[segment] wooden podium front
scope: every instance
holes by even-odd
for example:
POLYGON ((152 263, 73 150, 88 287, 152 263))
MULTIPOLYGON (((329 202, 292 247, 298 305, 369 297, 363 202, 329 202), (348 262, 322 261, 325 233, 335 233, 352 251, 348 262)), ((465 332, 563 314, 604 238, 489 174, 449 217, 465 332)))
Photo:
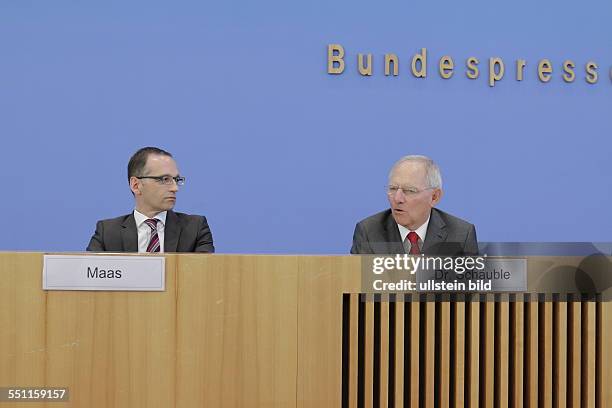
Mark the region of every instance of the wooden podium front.
POLYGON ((69 387, 70 401, 43 404, 0 402, 0 407, 111 407, 399 407, 514 407, 531 406, 612 407, 612 302, 493 301, 465 302, 414 302, 402 297, 380 302, 360 302, 361 258, 354 256, 278 256, 166 254, 166 292, 133 292, 43 291, 41 281, 43 253, 0 253, 0 386, 46 386, 69 387))

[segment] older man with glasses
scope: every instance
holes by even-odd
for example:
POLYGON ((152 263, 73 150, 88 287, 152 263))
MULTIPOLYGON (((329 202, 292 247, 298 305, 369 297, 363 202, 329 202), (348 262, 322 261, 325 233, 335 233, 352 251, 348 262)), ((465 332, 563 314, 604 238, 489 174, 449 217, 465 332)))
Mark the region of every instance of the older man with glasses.
POLYGON ((205 216, 183 214, 172 211, 176 202, 176 195, 179 189, 185 182, 185 177, 180 175, 175 161, 170 153, 155 147, 146 147, 137 151, 131 158, 128 165, 128 182, 135 200, 135 208, 132 213, 115 218, 96 222, 96 230, 89 243, 86 251, 105 252, 103 251, 152 253, 159 252, 214 252, 212 235, 205 216))
POLYGON ((412 155, 403 157, 395 163, 389 174, 389 182, 385 188, 391 208, 360 221, 355 227, 351 254, 395 254, 400 253, 434 255, 478 255, 478 247, 474 225, 435 208, 442 196, 442 181, 439 168, 429 157, 412 155))

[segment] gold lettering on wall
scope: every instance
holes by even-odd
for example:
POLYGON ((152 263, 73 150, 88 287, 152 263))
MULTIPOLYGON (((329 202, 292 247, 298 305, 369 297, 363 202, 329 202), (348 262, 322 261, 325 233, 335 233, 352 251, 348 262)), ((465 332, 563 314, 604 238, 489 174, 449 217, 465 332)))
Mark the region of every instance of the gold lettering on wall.
POLYGON ((596 63, 592 61, 588 61, 585 67, 585 69, 587 74, 586 79, 586 81, 590 84, 594 84, 596 83, 598 79, 598 75, 597 71, 596 71, 598 67, 596 63))
POLYGON ((342 74, 345 68, 344 56, 345 54, 344 48, 338 44, 328 44, 328 74, 342 74))
POLYGON ((413 75, 418 78, 425 78, 427 71, 427 48, 422 48, 421 52, 414 55, 411 65, 413 75), (421 68, 417 69, 417 63, 420 63, 420 67, 421 68))
POLYGON ((564 72, 563 77, 564 81, 568 83, 573 82, 575 79, 575 71, 574 73, 575 63, 571 60, 565 60, 563 64, 563 68, 564 72))
MULTIPOLYGON (((336 75, 343 74, 347 67, 357 58, 357 70, 361 76, 374 76, 374 63, 379 63, 379 58, 384 57, 384 76, 398 76, 403 72, 408 72, 408 67, 399 63, 401 55, 391 52, 380 55, 371 53, 356 53, 347 54, 344 47, 340 44, 331 43, 327 45, 327 70, 328 74, 336 75)), ((540 83, 549 83, 557 75, 566 83, 574 83, 580 74, 575 71, 582 63, 567 59, 560 65, 556 62, 544 57, 537 62, 537 76, 540 83)), ((437 70, 441 79, 451 79, 454 75, 456 70, 461 71, 463 68, 468 79, 474 80, 480 78, 480 60, 475 56, 470 56, 465 59, 465 67, 455 66, 455 58, 451 55, 443 55, 437 61, 437 70)), ((426 78, 428 71, 428 48, 420 48, 411 57, 410 70, 414 78, 426 78)), ((489 57, 488 62, 488 85, 493 88, 505 77, 505 64, 502 57, 489 57)), ((585 81, 590 84, 597 84, 599 77, 598 64, 591 60, 584 65, 585 81)), ((511 64, 516 63, 516 80, 521 81, 525 80, 526 65, 536 65, 524 59, 512 60, 511 64)), ((609 78, 612 84, 612 67, 609 67, 609 78)), ((377 64, 376 70, 383 68, 377 64)), ((438 58, 437 54, 430 58, 438 58)), ((377 74, 381 76, 382 70, 377 74)))
POLYGON ((372 74, 372 54, 368 54, 367 57, 367 66, 364 66, 363 61, 363 54, 358 54, 358 69, 360 74, 364 76, 371 76, 372 74))
POLYGON ((399 60, 396 54, 385 54, 385 74, 386 76, 390 75, 390 65, 393 64, 393 76, 395 76, 399 75, 399 60))
POLYGON ((526 65, 526 61, 523 59, 518 59, 516 62, 516 80, 521 82, 524 78, 524 69, 526 65))
POLYGON ((489 86, 494 88, 495 82, 502 79, 504 75, 505 69, 503 61, 501 58, 496 57, 489 59, 489 86))
POLYGON ((447 79, 451 78, 453 74, 454 64, 453 59, 449 56, 444 56, 440 59, 439 64, 439 68, 440 76, 445 79, 447 79))
POLYGON ((471 79, 477 79, 479 75, 479 70, 477 65, 479 64, 479 60, 475 57, 469 57, 466 62, 466 65, 468 69, 466 72, 467 77, 471 79))
POLYGON ((551 78, 552 69, 552 65, 548 59, 544 59, 539 62, 538 67, 538 76, 541 82, 549 82, 551 78))

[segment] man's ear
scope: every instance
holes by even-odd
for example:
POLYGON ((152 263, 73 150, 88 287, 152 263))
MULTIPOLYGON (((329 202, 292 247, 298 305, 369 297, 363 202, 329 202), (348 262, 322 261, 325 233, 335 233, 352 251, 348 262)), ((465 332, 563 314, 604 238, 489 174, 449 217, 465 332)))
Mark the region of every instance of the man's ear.
POLYGON ((134 195, 140 195, 140 180, 136 177, 132 176, 129 180, 129 185, 131 190, 134 195))
POLYGON ((438 204, 438 203, 441 199, 443 195, 443 190, 439 188, 437 188, 433 190, 431 206, 433 207, 438 204))

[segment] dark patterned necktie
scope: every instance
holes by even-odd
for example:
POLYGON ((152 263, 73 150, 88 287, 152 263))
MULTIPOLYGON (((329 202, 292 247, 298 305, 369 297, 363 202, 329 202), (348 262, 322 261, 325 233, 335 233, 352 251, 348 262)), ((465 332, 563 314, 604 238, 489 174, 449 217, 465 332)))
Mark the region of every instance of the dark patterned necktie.
POLYGON ((151 229, 151 237, 148 245, 146 251, 151 253, 152 252, 160 252, 160 245, 159 238, 157 230, 157 219, 148 219, 144 221, 151 229))

